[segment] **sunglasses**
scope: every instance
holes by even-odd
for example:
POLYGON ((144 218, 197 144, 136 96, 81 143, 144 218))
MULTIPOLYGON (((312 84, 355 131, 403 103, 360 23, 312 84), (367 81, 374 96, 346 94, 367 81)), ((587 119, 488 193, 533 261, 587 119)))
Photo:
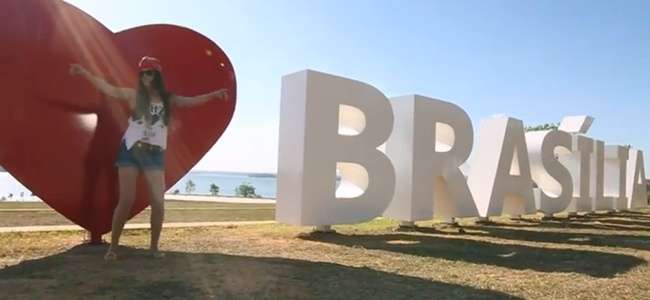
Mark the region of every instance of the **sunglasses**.
POLYGON ((144 70, 146 71, 142 71, 141 74, 142 75, 152 76, 154 75, 156 71, 154 70, 144 70))

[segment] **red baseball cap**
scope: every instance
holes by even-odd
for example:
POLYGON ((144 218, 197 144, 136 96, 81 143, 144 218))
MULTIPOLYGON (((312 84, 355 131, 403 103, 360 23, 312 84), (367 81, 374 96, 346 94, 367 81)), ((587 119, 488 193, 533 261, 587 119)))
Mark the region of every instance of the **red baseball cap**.
POLYGON ((140 71, 155 70, 159 72, 162 72, 162 66, 160 62, 157 58, 147 56, 143 56, 139 63, 139 67, 140 71))

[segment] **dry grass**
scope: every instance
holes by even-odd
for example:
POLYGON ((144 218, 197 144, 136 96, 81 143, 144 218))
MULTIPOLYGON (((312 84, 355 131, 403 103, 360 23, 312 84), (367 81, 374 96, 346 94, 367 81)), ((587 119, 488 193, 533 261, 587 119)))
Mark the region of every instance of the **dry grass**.
MULTIPOLYGON (((207 222, 240 221, 273 220, 275 215, 274 204, 246 204, 230 203, 175 201, 171 200, 167 200, 165 204, 167 222, 207 222)), ((42 202, 31 203, 27 202, 2 202, 0 205, 0 227, 28 226, 45 225, 72 225, 74 224, 42 202)), ((129 221, 129 223, 148 223, 150 218, 150 210, 146 209, 129 221)))
POLYGON ((276 225, 166 229, 163 234, 162 248, 169 254, 163 261, 147 258, 148 230, 132 230, 125 233, 119 261, 107 263, 101 259, 105 246, 78 246, 84 235, 80 232, 0 234, 0 297, 15 299, 89 299, 184 299, 189 298, 246 299, 477 299, 525 298, 530 299, 650 299, 650 211, 604 215, 593 215, 571 219, 533 220, 496 220, 492 223, 477 225, 470 222, 464 224, 462 234, 457 228, 429 222, 418 224, 419 228, 412 231, 395 231, 396 223, 383 219, 352 226, 336 226, 337 234, 313 234, 306 228, 276 225))
MULTIPOLYGON (((189 201, 169 200, 165 200, 165 205, 167 209, 182 208, 270 208, 274 207, 274 203, 264 204, 233 203, 205 201, 189 201)), ((0 210, 7 209, 52 209, 45 202, 8 202, 0 202, 0 210)))

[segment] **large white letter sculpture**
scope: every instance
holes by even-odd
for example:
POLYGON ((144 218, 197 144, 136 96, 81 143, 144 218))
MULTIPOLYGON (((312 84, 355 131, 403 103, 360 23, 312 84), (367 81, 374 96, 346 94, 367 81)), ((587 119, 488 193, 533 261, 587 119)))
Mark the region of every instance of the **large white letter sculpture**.
POLYGON ((374 87, 358 81, 312 71, 303 71, 283 77, 282 84, 276 221, 289 224, 323 226, 364 221, 381 215, 408 222, 436 218, 448 221, 455 217, 489 217, 507 214, 515 216, 540 210, 547 214, 562 212, 589 212, 597 210, 623 210, 648 206, 643 152, 629 147, 607 145, 603 142, 585 136, 594 119, 588 116, 570 116, 563 119, 558 130, 525 133, 522 121, 506 117, 494 117, 482 121, 467 180, 460 169, 472 152, 473 132, 470 118, 460 107, 445 101, 414 95, 388 99, 374 87), (377 149, 385 145, 385 154, 377 149), (538 188, 533 190, 533 178, 538 188))
POLYGON ((572 135, 573 152, 567 155, 560 155, 560 161, 567 165, 571 173, 573 180, 573 198, 570 204, 567 208, 568 212, 573 213, 579 211, 592 211, 593 207, 591 188, 592 176, 591 168, 592 164, 592 156, 595 148, 593 139, 580 135, 572 135))
POLYGON ((284 77, 282 82, 278 187, 276 221, 295 225, 329 225, 364 221, 381 215, 393 197, 395 181, 394 169, 389 159, 376 148, 387 140, 391 133, 393 121, 393 115, 390 102, 379 90, 365 83, 312 71, 302 71, 284 77), (340 189, 352 188, 362 192, 353 196, 340 189), (336 184, 338 167, 341 180, 338 192, 336 184))
POLYGON ((429 220, 435 217, 449 221, 454 217, 469 217, 479 215, 463 174, 458 167, 469 158, 473 143, 473 132, 470 117, 458 106, 448 102, 416 95, 390 98, 395 116, 394 130, 386 145, 386 152, 393 162, 396 173, 396 184, 395 195, 384 216, 405 221, 429 220))
POLYGON ((471 168, 468 178, 468 184, 473 195, 481 217, 496 216, 504 214, 515 216, 535 212, 533 193, 533 182, 531 178, 530 167, 523 125, 522 121, 513 118, 501 117, 493 117, 482 121, 478 141, 477 151, 471 162, 471 168))
POLYGON ((585 211, 607 210, 611 209, 611 205, 604 196, 604 157, 605 145, 604 141, 594 140, 594 153, 591 160, 591 173, 590 194, 592 197, 592 209, 585 211))
POLYGON ((580 211, 583 212, 589 212, 597 210, 612 210, 612 200, 604 197, 604 156, 605 146, 603 141, 594 140, 588 137, 584 136, 587 132, 592 124, 594 119, 589 116, 568 116, 563 119, 559 127, 559 131, 564 131, 572 135, 572 139, 573 151, 569 154, 563 154, 559 155, 559 160, 569 168, 573 182, 573 197, 571 202, 566 211, 572 213, 580 211))
POLYGON ((643 153, 641 150, 630 149, 627 169, 627 185, 626 189, 628 202, 627 204, 627 208, 631 209, 643 207, 647 206, 647 189, 645 179, 645 171, 643 153))
POLYGON ((534 181, 538 187, 535 194, 535 205, 537 209, 542 211, 547 214, 551 214, 564 211, 570 205, 573 195, 573 188, 571 175, 569 171, 565 166, 561 164, 557 157, 561 155, 566 155, 571 152, 572 146, 572 139, 571 135, 563 131, 555 130, 550 131, 542 131, 526 133, 526 140, 528 148, 531 167, 531 174, 534 181))
POLYGON ((627 147, 615 145, 607 145, 605 148, 605 185, 604 187, 606 200, 608 198, 612 206, 608 209, 621 210, 627 209, 627 200, 626 183, 627 175, 628 153, 629 149, 627 147))

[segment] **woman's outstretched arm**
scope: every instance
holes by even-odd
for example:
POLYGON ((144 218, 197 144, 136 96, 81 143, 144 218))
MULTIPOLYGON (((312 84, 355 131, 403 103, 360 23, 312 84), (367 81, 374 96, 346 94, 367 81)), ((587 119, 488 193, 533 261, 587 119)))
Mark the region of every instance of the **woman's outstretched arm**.
POLYGON ((215 91, 205 94, 192 97, 188 97, 184 96, 174 95, 172 99, 174 103, 180 106, 195 106, 209 101, 213 99, 218 99, 222 101, 228 101, 228 94, 227 89, 220 89, 215 91))
POLYGON ((93 84, 93 86, 106 95, 118 99, 125 100, 131 102, 135 102, 135 90, 131 88, 116 87, 110 84, 103 78, 96 76, 92 74, 82 66, 78 64, 71 64, 69 71, 71 75, 80 75, 86 79, 93 84))

